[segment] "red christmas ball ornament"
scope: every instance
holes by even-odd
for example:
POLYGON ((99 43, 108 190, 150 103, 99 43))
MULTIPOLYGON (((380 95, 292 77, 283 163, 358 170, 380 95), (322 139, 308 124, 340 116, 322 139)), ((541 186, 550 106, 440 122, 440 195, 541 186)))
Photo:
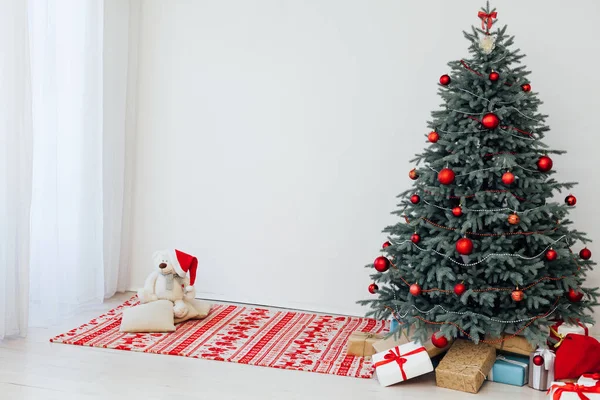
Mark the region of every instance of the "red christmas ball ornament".
POLYGON ((466 287, 464 283, 460 282, 462 283, 457 283, 454 287, 454 292, 456 295, 460 296, 466 291, 466 287))
POLYGON ((462 238, 457 241, 455 246, 458 253, 462 255, 469 255, 472 253, 473 249, 473 243, 470 239, 466 238, 462 238))
POLYGON ((382 248, 385 249, 387 247, 391 246, 391 243, 388 241, 387 241, 383 243, 382 248))
POLYGON ((590 250, 586 248, 582 249, 579 253, 580 258, 581 258, 584 260, 588 260, 591 258, 592 254, 590 250))
POLYGON ((420 196, 416 194, 415 194, 413 195, 412 195, 410 199, 411 203, 416 204, 418 204, 420 201, 420 196))
POLYGON ((571 288, 567 294, 567 297, 569 301, 573 302, 577 302, 581 301, 584 295, 583 293, 579 291, 575 291, 575 290, 571 288))
POLYGON ((542 356, 538 355, 535 355, 532 360, 533 364, 537 366, 542 366, 540 365, 544 364, 544 358, 542 356))
POLYGON ((439 134, 437 132, 433 131, 431 132, 430 132, 428 136, 428 140, 432 143, 436 143, 439 139, 439 134))
POLYGON ((455 174, 451 169, 447 168, 443 168, 438 174, 438 180, 441 184, 445 185, 449 185, 453 182, 455 178, 455 174))
POLYGON ((508 220, 509 224, 514 225, 516 225, 520 223, 520 217, 516 214, 510 214, 507 220, 508 220))
POLYGON ((515 176, 509 170, 502 175, 502 182, 506 185, 511 185, 515 180, 515 176))
POLYGON ((449 84, 451 81, 451 79, 449 75, 445 74, 441 76, 439 80, 440 84, 445 86, 449 84))
POLYGON ((415 296, 415 297, 420 295, 422 291, 420 286, 416 283, 410 286, 409 291, 411 295, 415 296))
POLYGON ((452 209, 452 214, 457 217, 458 217, 462 216, 463 212, 462 211, 462 207, 458 206, 452 209))
POLYGON ((553 165, 553 162, 551 158, 547 156, 542 156, 538 159, 537 163, 537 167, 540 172, 547 172, 551 170, 553 165))
POLYGON ((498 80, 500 77, 499 73, 492 71, 489 75, 489 77, 490 81, 494 82, 498 80))
POLYGON ((574 206, 575 205, 577 201, 576 197, 570 194, 565 199, 565 203, 570 206, 574 206))
POLYGON ((383 256, 380 256, 375 259, 373 264, 375 269, 379 272, 384 272, 388 270, 390 266, 390 262, 389 259, 383 256))
POLYGON ((371 294, 375 294, 378 291, 379 287, 374 283, 373 283, 368 286, 368 290, 371 294))
POLYGON ((499 126, 500 121, 497 115, 493 113, 487 113, 489 114, 485 114, 481 121, 482 124, 485 128, 490 129, 494 129, 499 126))
POLYGON ((550 261, 554 261, 558 256, 557 252, 553 249, 552 248, 548 250, 547 250, 545 254, 545 256, 546 260, 550 261))
POLYGON ((412 235, 411 236, 411 240, 414 244, 418 244, 420 242, 421 238, 419 234, 415 233, 412 235))
POLYGON ((438 348, 444 348, 449 345, 448 344, 448 339, 439 332, 432 334, 431 341, 434 346, 438 348), (441 334, 438 338, 437 334, 439 333, 441 334))
POLYGON ((519 302, 523 300, 524 296, 524 292, 518 288, 511 293, 511 297, 515 302, 519 302))
POLYGON ((521 87, 524 92, 530 92, 531 90, 531 85, 527 83, 525 85, 524 83, 521 87))
POLYGON ((413 180, 416 180, 419 176, 415 168, 413 168, 409 173, 409 178, 413 180))

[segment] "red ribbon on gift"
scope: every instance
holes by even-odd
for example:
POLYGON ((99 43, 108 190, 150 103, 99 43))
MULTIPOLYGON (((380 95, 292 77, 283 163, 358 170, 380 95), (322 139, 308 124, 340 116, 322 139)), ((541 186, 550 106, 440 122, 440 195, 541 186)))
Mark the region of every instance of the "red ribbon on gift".
POLYGON ((398 364, 402 375, 403 381, 408 379, 403 367, 403 364, 407 362, 406 356, 413 355, 427 350, 423 347, 422 347, 401 355, 399 347, 396 347, 389 350, 387 354, 386 353, 383 360, 378 362, 374 364, 375 368, 394 362, 398 364))
POLYGON ((600 394, 600 382, 597 382, 595 386, 591 386, 579 385, 575 383, 567 383, 563 385, 552 385, 546 394, 549 394, 555 389, 553 396, 553 400, 560 400, 561 395, 565 392, 573 393, 577 393, 577 394, 581 400, 591 400, 585 393, 600 394))
POLYGON ((493 21, 497 16, 497 12, 493 12, 488 14, 482 11, 479 11, 478 16, 482 21, 482 29, 486 29, 488 32, 491 27, 492 27, 493 21), (487 30, 486 27, 486 23, 487 25, 487 30))
POLYGON ((582 377, 587 378, 589 378, 595 380, 600 381, 600 372, 596 372, 598 373, 587 374, 583 374, 582 377))

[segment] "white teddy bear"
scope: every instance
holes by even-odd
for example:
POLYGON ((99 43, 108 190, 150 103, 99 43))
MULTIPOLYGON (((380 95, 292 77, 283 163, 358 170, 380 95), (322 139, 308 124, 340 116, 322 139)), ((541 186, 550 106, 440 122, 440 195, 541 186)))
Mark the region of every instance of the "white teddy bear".
POLYGON ((138 289, 138 297, 142 304, 162 299, 173 301, 173 310, 175 318, 180 319, 185 318, 190 311, 191 303, 195 297, 195 290, 194 286, 198 261, 196 257, 190 255, 177 250, 164 250, 153 253, 153 260, 156 270, 151 273, 147 278, 143 288, 138 289), (189 270, 189 278, 186 276, 189 270))

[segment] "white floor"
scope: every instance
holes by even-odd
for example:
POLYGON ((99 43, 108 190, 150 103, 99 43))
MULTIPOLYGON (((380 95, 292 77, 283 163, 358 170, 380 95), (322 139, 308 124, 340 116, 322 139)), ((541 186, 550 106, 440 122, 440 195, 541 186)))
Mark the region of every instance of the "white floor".
MULTIPOLYGON (((473 395, 436 387, 433 373, 389 388, 381 387, 376 379, 360 379, 296 371, 292 371, 181 357, 108 350, 49 343, 47 339, 83 323, 125 300, 130 295, 120 295, 114 297, 102 306, 87 310, 56 327, 49 329, 32 329, 28 338, 0 341, 0 400, 38 399, 48 400, 125 399, 216 399, 433 399, 463 399, 473 395)), ((479 398, 492 399, 546 399, 545 393, 529 389, 487 382, 479 393, 479 398)))

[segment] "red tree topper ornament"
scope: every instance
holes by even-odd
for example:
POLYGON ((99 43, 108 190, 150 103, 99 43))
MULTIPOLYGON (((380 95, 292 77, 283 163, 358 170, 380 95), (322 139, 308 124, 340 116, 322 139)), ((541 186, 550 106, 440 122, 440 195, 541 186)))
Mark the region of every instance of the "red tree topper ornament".
POLYGON ((413 168, 409 173, 409 178, 413 180, 416 180, 419 176, 415 168, 413 168))
POLYGON ((462 213, 462 208, 459 206, 452 208, 452 214, 457 217, 458 217, 462 216, 463 212, 462 213))
POLYGON ((482 11, 478 11, 478 17, 481 19, 482 23, 482 30, 486 29, 486 33, 491 28, 493 24, 493 18, 494 20, 497 16, 497 12, 493 11, 495 12, 489 13, 489 14, 482 11))
POLYGON ((551 261, 552 261, 556 260, 558 255, 556 251, 555 250, 551 248, 552 249, 547 250, 545 254, 545 256, 546 260, 551 261))
POLYGON ((464 283, 462 281, 461 283, 457 283, 454 287, 454 293, 459 296, 460 296, 466 291, 466 287, 464 283))
POLYGON ((511 185, 515 180, 515 176, 509 170, 502 175, 502 182, 506 185, 511 185))
POLYGON ((588 260, 591 258, 592 254, 590 250, 586 247, 579 252, 579 256, 584 260, 588 260))
POLYGON ((368 290, 371 294, 375 294, 378 291, 379 287, 374 283, 373 283, 368 286, 368 290))
POLYGON ((524 83, 521 87, 524 92, 530 92, 531 90, 531 85, 527 83, 525 85, 524 83))
POLYGON ((428 140, 432 143, 436 143, 439 139, 439 134, 437 132, 433 131, 431 132, 430 132, 428 136, 428 140))
POLYGON ((412 235, 411 236, 411 240, 414 244, 418 244, 420 242, 421 238, 419 234, 415 233, 412 235))
POLYGON ((458 253, 462 255, 469 255, 472 253, 473 249, 473 243, 470 239, 466 238, 462 238, 457 241, 455 246, 458 253))
POLYGON ((391 243, 388 241, 387 241, 383 243, 382 248, 385 249, 387 247, 391 246, 391 243))
POLYGON ((499 73, 498 73, 494 71, 489 74, 489 80, 493 82, 497 81, 500 77, 499 73))
POLYGON ((574 206, 575 205, 577 201, 576 197, 570 194, 565 199, 565 203, 570 206, 574 206))
POLYGON ((410 286, 409 291, 411 295, 415 296, 415 297, 420 295, 422 291, 420 286, 416 283, 410 286))
POLYGON ((541 356, 539 355, 535 355, 532 360, 534 365, 538 366, 542 366, 540 365, 544 364, 544 358, 541 356))
POLYGON ((497 115, 493 113, 487 113, 489 114, 485 114, 481 121, 482 124, 485 128, 490 129, 494 129, 498 127, 500 122, 500 121, 497 115))
POLYGON ((567 294, 567 298, 572 302, 580 302, 582 299, 584 295, 585 294, 579 291, 575 291, 572 287, 567 294))
POLYGON ((379 272, 384 272, 388 270, 390 266, 390 263, 389 259, 383 256, 378 256, 374 261, 374 268, 379 272))
POLYGON ((445 74, 441 76, 439 80, 440 84, 445 86, 449 84, 451 81, 451 79, 449 75, 445 74))
POLYGON ((449 185, 453 182, 455 178, 455 174, 451 169, 447 168, 444 168, 438 172, 438 180, 441 184, 445 185, 449 185))
POLYGON ((446 337, 442 335, 441 336, 441 332, 437 332, 437 333, 432 334, 431 340, 433 345, 438 348, 444 348, 448 345, 448 341, 446 337), (439 337, 436 335, 440 334, 440 336, 439 337))
POLYGON ((415 194, 413 195, 412 195, 410 199, 411 203, 416 204, 418 204, 420 201, 420 196, 416 194, 415 194))
POLYGON ((538 159, 537 163, 537 167, 540 172, 547 172, 551 170, 553 165, 553 162, 551 158, 547 156, 542 156, 538 159))

